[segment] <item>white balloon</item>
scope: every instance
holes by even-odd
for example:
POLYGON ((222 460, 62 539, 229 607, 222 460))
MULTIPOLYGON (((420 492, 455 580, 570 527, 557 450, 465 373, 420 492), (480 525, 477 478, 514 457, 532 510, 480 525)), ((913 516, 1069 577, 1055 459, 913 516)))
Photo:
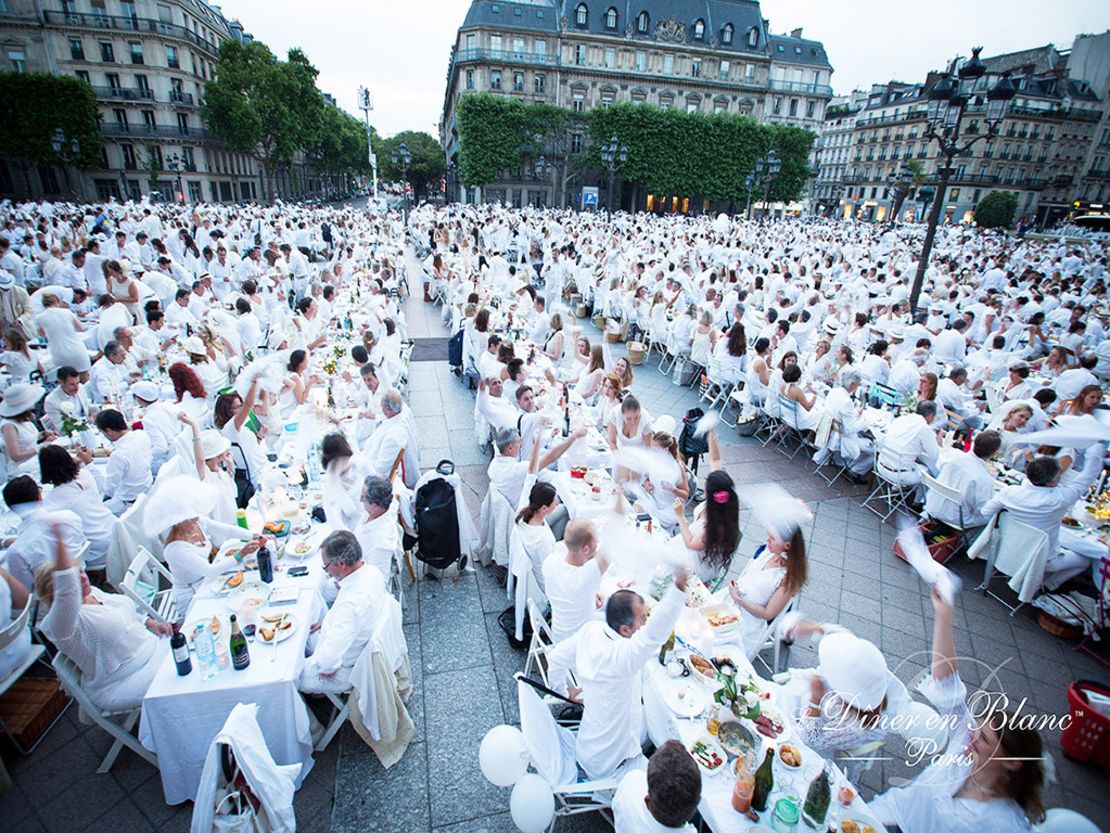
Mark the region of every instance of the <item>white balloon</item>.
POLYGON ((522 833, 543 833, 549 826, 554 816, 555 808, 554 796, 550 787, 541 776, 531 773, 521 778, 513 788, 510 801, 511 816, 514 823, 522 833))
POLYGON ((507 725, 499 725, 488 731, 481 743, 479 751, 479 763, 482 774, 493 784, 500 787, 507 787, 516 784, 527 771, 528 757, 522 733, 515 727, 507 725))
POLYGON ((1052 808, 1046 811, 1045 821, 1033 828, 1040 833, 1099 833, 1099 827, 1093 822, 1084 816, 1072 810, 1064 808, 1052 808))

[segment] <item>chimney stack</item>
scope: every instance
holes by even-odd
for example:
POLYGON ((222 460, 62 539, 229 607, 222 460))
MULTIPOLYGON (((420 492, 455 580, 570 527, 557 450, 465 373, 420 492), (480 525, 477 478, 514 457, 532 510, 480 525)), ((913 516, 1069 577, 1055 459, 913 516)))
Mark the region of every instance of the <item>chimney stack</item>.
POLYGON ((801 27, 799 27, 792 30, 790 34, 791 38, 801 38, 803 30, 801 27))

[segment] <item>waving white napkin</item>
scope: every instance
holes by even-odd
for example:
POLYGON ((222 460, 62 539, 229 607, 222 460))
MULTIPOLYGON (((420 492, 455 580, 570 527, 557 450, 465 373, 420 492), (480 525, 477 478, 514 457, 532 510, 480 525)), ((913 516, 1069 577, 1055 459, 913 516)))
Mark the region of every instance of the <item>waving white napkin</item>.
POLYGON ((960 578, 943 566, 932 559, 926 546, 919 527, 911 524, 904 527, 899 534, 898 540, 909 563, 927 584, 934 586, 947 605, 953 605, 955 597, 961 586, 960 578))

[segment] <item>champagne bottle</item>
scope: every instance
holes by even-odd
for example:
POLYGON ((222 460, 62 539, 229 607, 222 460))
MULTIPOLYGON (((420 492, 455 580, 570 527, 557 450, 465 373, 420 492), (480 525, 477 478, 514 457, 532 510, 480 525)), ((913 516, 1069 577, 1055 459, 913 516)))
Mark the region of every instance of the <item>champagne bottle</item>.
POLYGON ((675 645, 675 634, 673 630, 666 641, 661 647, 659 655, 659 661, 661 665, 666 665, 669 656, 673 653, 675 645))
POLYGON ((759 812, 764 812, 767 808, 768 799, 773 789, 774 783, 772 767, 773 767, 774 748, 769 748, 763 762, 755 773, 755 786, 751 804, 752 808, 759 812))
POLYGON ((827 768, 822 768, 821 772, 814 778, 809 787, 803 808, 803 819, 810 828, 822 828, 831 800, 831 790, 827 768))
POLYGON ((232 663, 235 670, 244 670, 249 666, 250 660, 248 647, 246 639, 241 630, 236 617, 233 613, 230 617, 231 628, 230 645, 230 649, 232 656, 232 663))

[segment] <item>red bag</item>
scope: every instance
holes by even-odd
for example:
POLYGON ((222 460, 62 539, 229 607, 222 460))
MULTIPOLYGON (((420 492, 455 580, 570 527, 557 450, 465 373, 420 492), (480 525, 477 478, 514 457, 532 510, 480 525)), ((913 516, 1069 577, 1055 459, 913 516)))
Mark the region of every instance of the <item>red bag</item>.
MULTIPOLYGON (((961 538, 960 533, 939 521, 930 520, 918 526, 930 554, 934 561, 943 564, 950 558, 959 547, 961 538)), ((894 555, 904 561, 908 561, 900 542, 897 538, 892 546, 894 555)))
POLYGON ((1110 719, 1088 704, 1085 690, 1095 691, 1103 695, 1110 696, 1110 689, 1092 681, 1072 681, 1068 690, 1071 722, 1061 735, 1061 747, 1067 757, 1078 762, 1095 764, 1105 770, 1110 768, 1110 719))

